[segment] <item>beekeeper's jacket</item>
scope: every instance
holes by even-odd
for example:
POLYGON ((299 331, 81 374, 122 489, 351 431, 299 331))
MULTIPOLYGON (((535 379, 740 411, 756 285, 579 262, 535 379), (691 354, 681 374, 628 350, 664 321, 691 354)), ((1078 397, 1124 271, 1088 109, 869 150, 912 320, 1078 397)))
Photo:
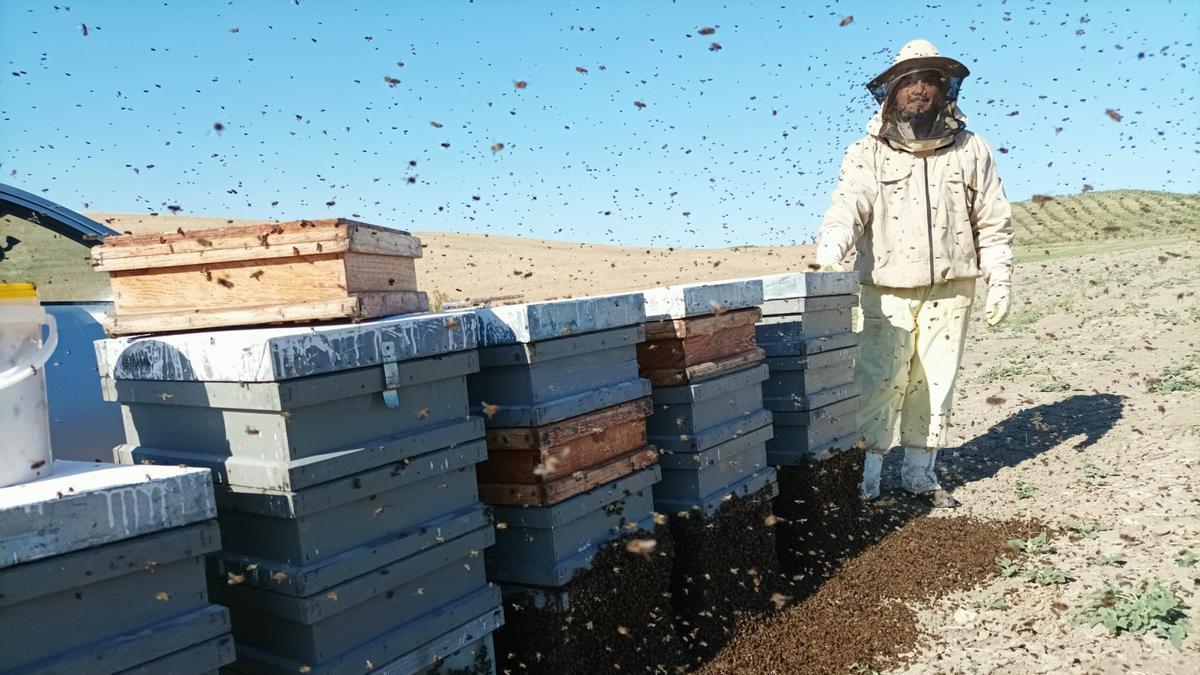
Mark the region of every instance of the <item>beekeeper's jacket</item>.
MULTIPOLYGON (((849 146, 843 161, 836 190, 821 225, 817 259, 841 260, 853 248, 857 251, 854 267, 862 282, 885 287, 916 288, 950 280, 988 276, 999 267, 1012 265, 1011 209, 996 170, 993 153, 983 138, 964 129, 958 132, 950 145, 927 152, 901 150, 879 136, 882 125, 880 112, 867 125, 869 135, 849 146)), ((965 125, 966 119, 955 109, 955 117, 965 125)))

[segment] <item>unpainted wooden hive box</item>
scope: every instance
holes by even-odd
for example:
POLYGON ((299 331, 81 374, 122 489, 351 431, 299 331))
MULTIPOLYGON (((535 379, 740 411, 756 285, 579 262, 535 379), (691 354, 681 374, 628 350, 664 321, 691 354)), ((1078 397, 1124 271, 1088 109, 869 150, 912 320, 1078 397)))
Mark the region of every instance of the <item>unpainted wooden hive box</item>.
POLYGON ((105 323, 110 335, 343 319, 356 320, 428 310, 427 296, 416 289, 415 259, 422 256, 420 240, 406 232, 343 219, 330 219, 110 237, 91 252, 94 267, 110 275, 115 311, 105 323))

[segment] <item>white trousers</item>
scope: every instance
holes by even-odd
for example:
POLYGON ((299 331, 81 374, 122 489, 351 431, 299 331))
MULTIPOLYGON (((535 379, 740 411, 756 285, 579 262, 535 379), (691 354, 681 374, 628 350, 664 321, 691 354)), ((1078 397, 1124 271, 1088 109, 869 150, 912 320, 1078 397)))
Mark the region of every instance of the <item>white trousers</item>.
POLYGON ((862 321, 855 375, 862 399, 857 418, 860 438, 868 452, 864 473, 863 494, 867 497, 878 496, 882 456, 891 446, 899 420, 899 441, 906 449, 901 475, 903 489, 919 493, 940 489, 934 468, 937 450, 945 445, 949 430, 954 388, 961 360, 976 280, 965 279, 916 288, 889 288, 863 284, 860 293, 862 321))

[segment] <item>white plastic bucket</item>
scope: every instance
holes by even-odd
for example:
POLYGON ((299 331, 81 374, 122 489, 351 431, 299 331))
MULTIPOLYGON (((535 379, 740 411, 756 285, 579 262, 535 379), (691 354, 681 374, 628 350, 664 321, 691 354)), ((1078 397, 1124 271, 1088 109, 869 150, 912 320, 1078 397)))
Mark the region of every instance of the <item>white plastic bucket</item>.
POLYGON ((54 318, 45 312, 38 301, 35 288, 32 284, 0 284, 0 488, 23 483, 48 475, 52 470, 49 424, 44 367, 57 346, 57 333, 54 318), (43 325, 49 328, 48 336, 43 340, 43 325))

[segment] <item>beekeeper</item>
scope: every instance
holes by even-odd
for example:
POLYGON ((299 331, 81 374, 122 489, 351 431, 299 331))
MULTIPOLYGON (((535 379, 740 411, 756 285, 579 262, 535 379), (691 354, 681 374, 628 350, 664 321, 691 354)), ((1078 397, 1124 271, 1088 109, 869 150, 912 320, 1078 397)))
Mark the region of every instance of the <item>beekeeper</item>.
POLYGON ((953 394, 978 276, 987 283, 986 316, 989 325, 998 325, 1008 313, 1011 299, 1012 243, 1011 211, 989 145, 978 135, 967 130, 967 119, 956 106, 962 80, 970 73, 962 63, 939 54, 931 42, 916 39, 903 46, 891 66, 867 85, 881 107, 867 125, 868 135, 847 148, 838 183, 821 226, 816 256, 822 270, 841 270, 844 257, 855 251, 853 267, 860 277, 862 324, 855 378, 862 396, 857 426, 867 452, 862 487, 864 500, 878 497, 883 456, 891 446, 897 419, 904 460, 901 472, 902 487, 940 509, 961 504, 941 487, 935 468, 937 452, 947 441, 953 394))

